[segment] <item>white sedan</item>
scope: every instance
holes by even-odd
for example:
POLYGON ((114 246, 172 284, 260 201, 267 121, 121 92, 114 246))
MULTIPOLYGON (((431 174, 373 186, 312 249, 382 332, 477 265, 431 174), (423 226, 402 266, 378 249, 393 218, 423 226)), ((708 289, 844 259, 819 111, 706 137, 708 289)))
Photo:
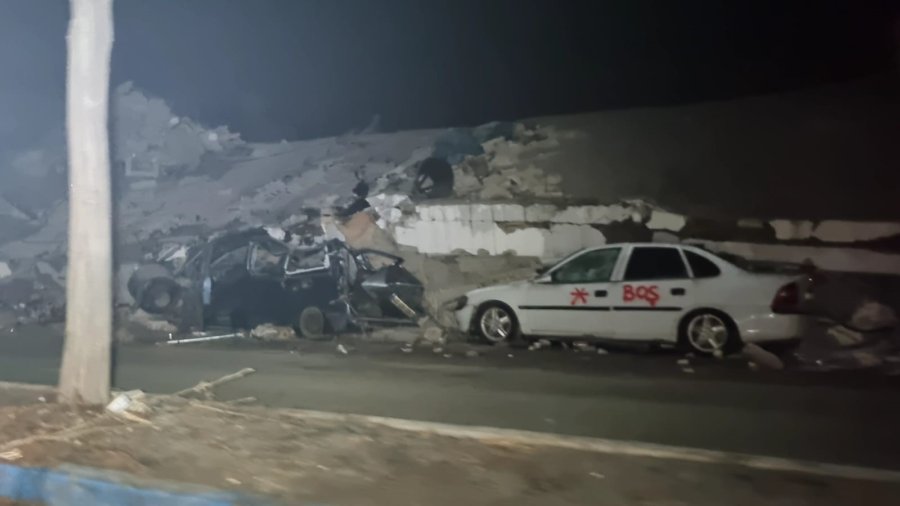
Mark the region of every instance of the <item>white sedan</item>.
POLYGON ((751 273, 701 248, 683 245, 651 243, 623 243, 581 250, 563 259, 532 280, 475 289, 455 302, 456 317, 461 328, 477 334, 487 341, 498 342, 520 336, 600 339, 678 343, 704 354, 729 351, 740 347, 741 343, 800 338, 812 319, 798 311, 805 295, 802 278, 788 275, 751 273))

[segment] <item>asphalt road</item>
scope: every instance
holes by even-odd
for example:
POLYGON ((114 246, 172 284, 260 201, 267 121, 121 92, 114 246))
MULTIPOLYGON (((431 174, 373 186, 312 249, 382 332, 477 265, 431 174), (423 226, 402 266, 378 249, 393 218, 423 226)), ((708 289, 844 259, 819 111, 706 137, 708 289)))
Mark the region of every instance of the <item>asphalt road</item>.
MULTIPOLYGON (((219 399, 253 396, 266 405, 323 410, 621 439, 858 465, 900 469, 900 388, 897 380, 850 374, 752 372, 739 360, 692 359, 693 374, 686 373, 676 364, 679 354, 613 353, 606 355, 557 350, 486 349, 477 357, 465 357, 463 349, 448 349, 451 358, 425 349, 403 354, 397 345, 358 345, 346 355, 337 352, 334 343, 298 343, 267 349, 254 344, 153 346, 130 345, 117 348, 114 381, 117 387, 159 393, 171 392, 251 366, 259 372, 218 389, 219 399)), ((60 358, 61 340, 58 329, 31 328, 0 336, 0 380, 55 385, 60 358)))

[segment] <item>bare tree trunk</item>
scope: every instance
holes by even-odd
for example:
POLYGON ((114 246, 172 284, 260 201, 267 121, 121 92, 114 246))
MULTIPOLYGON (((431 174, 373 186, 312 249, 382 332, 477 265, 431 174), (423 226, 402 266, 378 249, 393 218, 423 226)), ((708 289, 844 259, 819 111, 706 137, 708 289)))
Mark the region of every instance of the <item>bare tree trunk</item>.
POLYGON ((67 96, 67 132, 69 171, 69 215, 66 336, 60 379, 60 396, 67 402, 101 404, 108 401, 111 370, 110 360, 112 325, 112 235, 110 173, 107 116, 108 112, 110 60, 113 37, 112 0, 70 0, 71 14, 68 39, 67 96))

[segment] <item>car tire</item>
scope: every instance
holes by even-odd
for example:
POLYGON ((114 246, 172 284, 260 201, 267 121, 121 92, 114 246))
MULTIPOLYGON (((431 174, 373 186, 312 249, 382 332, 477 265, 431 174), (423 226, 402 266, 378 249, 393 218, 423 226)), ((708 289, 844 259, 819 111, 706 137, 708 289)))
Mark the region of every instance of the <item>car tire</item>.
POLYGON ((297 320, 297 329, 300 336, 312 340, 329 340, 332 336, 326 333, 326 318, 324 312, 319 308, 315 306, 306 306, 300 313, 297 320))
POLYGON ((494 344, 516 340, 519 336, 519 323, 513 310, 505 304, 498 302, 490 302, 484 304, 479 308, 474 323, 475 332, 481 339, 489 343, 494 344))
POLYGON ((716 355, 718 350, 724 355, 731 353, 741 348, 741 341, 738 329, 733 320, 726 314, 720 311, 711 309, 701 309, 690 312, 682 319, 679 325, 678 339, 681 346, 693 352, 703 355, 716 355))
POLYGON ((180 299, 181 293, 181 288, 173 279, 169 278, 160 277, 148 281, 140 292, 140 298, 138 301, 138 306, 149 314, 164 314, 173 311, 180 299))

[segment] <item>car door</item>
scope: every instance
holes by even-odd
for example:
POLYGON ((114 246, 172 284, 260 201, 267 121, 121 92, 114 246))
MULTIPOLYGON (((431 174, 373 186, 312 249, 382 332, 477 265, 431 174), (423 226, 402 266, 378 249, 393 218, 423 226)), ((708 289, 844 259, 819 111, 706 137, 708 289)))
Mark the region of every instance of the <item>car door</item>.
POLYGON ((677 341, 677 326, 680 319, 691 307, 693 298, 692 282, 680 248, 669 246, 631 246, 629 255, 620 280, 615 283, 612 290, 615 301, 611 318, 616 328, 615 333, 618 338, 630 340, 648 340, 677 341))
POLYGON ((610 281, 618 263, 622 247, 611 247, 586 251, 555 267, 540 279, 528 285, 519 309, 525 331, 533 335, 612 337, 610 314, 610 281))

